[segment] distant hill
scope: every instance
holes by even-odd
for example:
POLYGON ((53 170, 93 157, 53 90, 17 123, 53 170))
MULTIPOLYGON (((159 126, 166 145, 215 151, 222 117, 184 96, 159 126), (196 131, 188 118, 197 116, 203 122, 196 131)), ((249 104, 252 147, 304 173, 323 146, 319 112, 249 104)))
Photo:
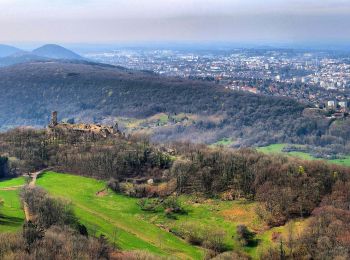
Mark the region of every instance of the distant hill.
POLYGON ((21 50, 15 47, 7 45, 4 45, 0 44, 0 58, 12 55, 16 53, 16 52, 20 52, 21 50))
MULTIPOLYGON (((302 115, 305 106, 291 99, 262 96, 228 90, 207 82, 162 77, 149 72, 140 72, 112 66, 81 61, 55 61, 51 60, 44 62, 33 62, 29 64, 21 64, 0 69, 0 88, 2 92, 0 96, 0 125, 2 129, 22 125, 44 126, 48 123, 51 111, 58 110, 60 118, 74 118, 76 122, 107 122, 111 123, 119 117, 133 118, 139 130, 152 135, 154 140, 162 141, 173 140, 188 140, 199 142, 211 143, 224 138, 232 138, 234 145, 249 145, 256 144, 263 145, 271 143, 299 141, 309 135, 317 135, 322 136, 327 130, 328 124, 322 125, 316 120, 302 115), (151 123, 146 124, 143 119, 149 119, 151 123), (160 117, 158 121, 151 121, 156 117, 160 117)), ((131 125, 126 121, 126 128, 131 125)))
POLYGON ((10 66, 13 65, 23 63, 31 62, 44 61, 48 60, 48 58, 43 57, 35 55, 30 52, 19 51, 11 55, 4 57, 0 58, 0 67, 10 66))
POLYGON ((61 46, 53 44, 49 44, 38 48, 32 51, 23 51, 17 48, 5 45, 0 45, 0 67, 4 67, 23 63, 53 60, 84 60, 84 58, 77 54, 61 46))
POLYGON ((58 59, 75 60, 82 60, 83 58, 79 55, 61 46, 53 44, 47 44, 32 51, 32 53, 38 56, 54 59, 58 59))

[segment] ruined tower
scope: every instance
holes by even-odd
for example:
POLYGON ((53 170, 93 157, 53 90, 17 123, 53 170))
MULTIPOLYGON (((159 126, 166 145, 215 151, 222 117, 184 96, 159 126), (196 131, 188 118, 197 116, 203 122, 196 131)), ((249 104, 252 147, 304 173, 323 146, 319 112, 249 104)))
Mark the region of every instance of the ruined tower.
POLYGON ((50 126, 54 127, 55 126, 58 124, 57 115, 57 111, 53 111, 51 115, 51 119, 50 126))

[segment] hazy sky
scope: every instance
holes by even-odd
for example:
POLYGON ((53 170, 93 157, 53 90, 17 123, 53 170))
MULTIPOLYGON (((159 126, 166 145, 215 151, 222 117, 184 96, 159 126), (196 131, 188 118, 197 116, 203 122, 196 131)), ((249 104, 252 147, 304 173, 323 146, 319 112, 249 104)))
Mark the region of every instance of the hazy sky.
POLYGON ((222 41, 245 42, 301 42, 305 41, 350 42, 350 0, 181 0, 0 0, 0 42, 83 42, 100 43, 150 41, 222 41))

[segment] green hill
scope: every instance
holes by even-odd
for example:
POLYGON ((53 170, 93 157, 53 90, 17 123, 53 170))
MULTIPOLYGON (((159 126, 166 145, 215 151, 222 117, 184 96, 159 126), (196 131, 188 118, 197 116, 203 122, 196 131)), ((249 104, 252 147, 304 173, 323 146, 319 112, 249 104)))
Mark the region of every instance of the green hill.
POLYGON ((166 230, 171 229, 176 230, 187 224, 202 227, 208 230, 213 229, 226 231, 225 242, 228 250, 243 250, 254 258, 258 257, 258 253, 272 245, 278 245, 272 239, 272 232, 287 233, 288 225, 294 225, 296 233, 304 223, 298 220, 290 222, 284 226, 270 229, 260 221, 255 213, 256 203, 245 201, 229 201, 211 200, 196 202, 194 197, 184 196, 180 198, 188 214, 184 215, 178 215, 176 219, 169 219, 160 211, 155 213, 142 211, 138 205, 139 199, 131 198, 109 191, 100 196, 98 192, 105 189, 105 182, 83 177, 66 174, 47 172, 38 179, 37 184, 47 190, 53 195, 72 202, 76 213, 82 223, 88 227, 89 232, 95 235, 105 234, 111 242, 114 242, 124 250, 146 250, 158 254, 176 256, 183 259, 185 258, 200 259, 204 256, 204 250, 189 244, 166 230), (242 247, 235 239, 236 235, 236 227, 240 224, 245 224, 250 228, 258 233, 256 238, 259 243, 255 246, 242 247))

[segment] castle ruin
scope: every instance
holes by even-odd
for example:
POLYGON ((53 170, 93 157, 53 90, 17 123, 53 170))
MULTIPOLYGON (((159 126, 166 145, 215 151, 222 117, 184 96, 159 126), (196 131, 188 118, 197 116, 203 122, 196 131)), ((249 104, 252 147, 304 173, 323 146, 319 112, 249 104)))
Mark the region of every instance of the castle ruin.
POLYGON ((118 124, 116 122, 115 126, 108 126, 97 124, 85 124, 81 123, 77 124, 72 124, 68 123, 58 122, 58 115, 57 111, 53 111, 51 115, 51 118, 50 123, 47 128, 50 133, 54 133, 56 129, 57 130, 61 130, 65 132, 73 131, 74 132, 85 132, 87 133, 99 135, 105 137, 113 135, 121 134, 121 133, 118 128, 118 124))

